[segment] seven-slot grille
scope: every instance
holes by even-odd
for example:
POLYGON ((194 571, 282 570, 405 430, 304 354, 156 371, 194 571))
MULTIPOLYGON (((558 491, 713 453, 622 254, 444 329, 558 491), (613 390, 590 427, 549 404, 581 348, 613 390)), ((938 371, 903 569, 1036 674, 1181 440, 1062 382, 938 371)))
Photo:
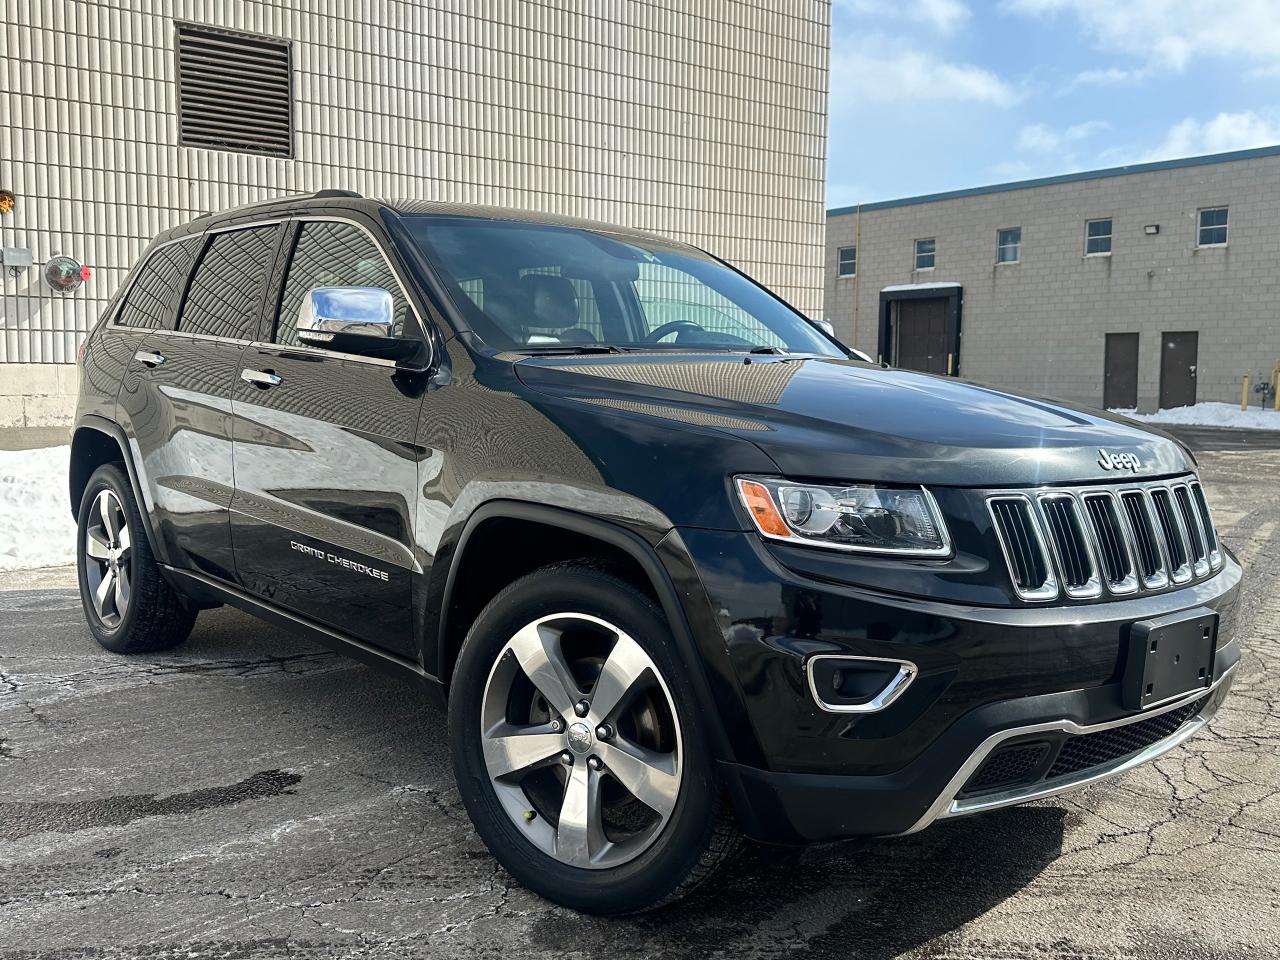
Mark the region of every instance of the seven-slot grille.
POLYGON ((1016 592, 1025 600, 1049 600, 1064 594, 1071 599, 1093 599, 1106 592, 1116 596, 1188 583, 1222 567, 1222 557, 1203 491, 1195 478, 1114 488, 1092 487, 998 494, 988 498, 988 505, 1016 592))

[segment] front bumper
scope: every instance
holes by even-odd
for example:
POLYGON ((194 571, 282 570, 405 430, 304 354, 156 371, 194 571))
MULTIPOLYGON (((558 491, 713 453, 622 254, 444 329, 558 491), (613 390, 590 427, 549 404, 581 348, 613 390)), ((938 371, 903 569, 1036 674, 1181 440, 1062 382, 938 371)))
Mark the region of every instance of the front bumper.
POLYGON ((1212 687, 1150 712, 1093 723, 1084 719, 1100 712, 1119 695, 1118 689, 1101 688, 996 703, 974 711, 947 731, 933 746, 901 770, 881 776, 851 776, 770 772, 734 764, 723 764, 721 769, 747 833, 758 839, 775 842, 819 841, 869 835, 895 835, 915 832, 940 819, 966 815, 1047 797, 1117 776, 1170 750, 1198 731, 1217 712, 1231 685, 1240 654, 1234 642, 1219 650, 1212 687), (963 797, 962 790, 982 764, 1002 743, 1049 732, 1062 734, 1064 740, 1133 726, 1189 706, 1197 708, 1170 734, 1106 762, 1068 774, 1000 791, 963 797))
POLYGON ((1047 796, 1113 776, 1174 747, 1204 725, 1228 691, 1240 649, 1232 639, 1241 569, 1229 555, 1218 575, 1175 592, 1088 605, 1004 608, 945 603, 812 579, 781 564, 751 536, 681 529, 681 544, 703 591, 684 590, 691 623, 708 665, 720 715, 747 721, 729 724, 735 756, 721 760, 721 771, 745 830, 758 839, 785 842, 910 833, 934 821, 1047 796), (1219 637, 1209 688, 1140 713, 1125 708, 1121 683, 1129 629, 1133 622, 1205 606, 1219 613, 1219 637), (904 694, 880 712, 864 715, 836 714, 818 707, 807 684, 806 663, 821 655, 898 659, 918 665, 919 675, 904 694), (1041 764, 1022 779, 995 779, 979 790, 971 782, 987 760, 1006 748, 1039 743, 1041 764), (1080 761, 1057 763, 1068 740, 1080 761))

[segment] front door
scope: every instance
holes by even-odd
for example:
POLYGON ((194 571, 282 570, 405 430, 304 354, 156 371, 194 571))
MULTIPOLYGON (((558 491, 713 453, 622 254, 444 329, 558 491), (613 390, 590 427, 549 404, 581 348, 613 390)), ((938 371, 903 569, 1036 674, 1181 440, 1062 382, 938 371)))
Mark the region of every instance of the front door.
POLYGON ((403 290, 375 241, 362 227, 346 221, 314 220, 295 225, 271 342, 256 344, 245 351, 234 389, 236 486, 231 525, 237 569, 248 592, 342 633, 407 656, 415 653, 411 603, 413 577, 421 569, 414 553, 414 522, 422 451, 414 442, 426 375, 402 371, 388 361, 338 354, 302 344, 296 337, 297 316, 311 287, 376 286, 392 291, 400 323, 418 328, 403 290))
POLYGON ((154 253, 128 294, 127 306, 150 305, 161 312, 187 289, 174 330, 171 320, 158 323, 144 341, 140 340, 117 400, 146 486, 143 494, 171 563, 227 581, 235 581, 228 510, 233 492, 232 395, 241 353, 258 332, 267 280, 282 228, 276 224, 221 232, 162 247, 154 253), (188 286, 185 258, 200 254, 188 286))
POLYGON ((1198 332, 1165 332, 1162 339, 1160 378, 1159 407, 1163 409, 1194 405, 1196 401, 1197 365, 1198 361, 1198 332))
POLYGON ((939 374, 949 374, 947 334, 947 298, 930 298, 898 301, 893 364, 901 368, 939 374))
POLYGON ((1105 338, 1104 379, 1104 408, 1109 409, 1135 409, 1137 405, 1137 380, 1139 349, 1139 333, 1109 333, 1105 338))

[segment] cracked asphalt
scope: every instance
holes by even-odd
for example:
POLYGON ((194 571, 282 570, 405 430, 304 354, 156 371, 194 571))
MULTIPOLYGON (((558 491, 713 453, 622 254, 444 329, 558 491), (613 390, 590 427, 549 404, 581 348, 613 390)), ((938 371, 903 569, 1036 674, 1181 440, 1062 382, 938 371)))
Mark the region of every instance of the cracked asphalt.
POLYGON ((1245 658, 1233 695, 1207 731, 1153 765, 1075 795, 932 827, 917 836, 795 851, 749 848, 693 899, 659 914, 620 920, 593 920, 550 905, 514 884, 489 856, 469 825, 448 768, 443 719, 406 686, 232 610, 202 613, 191 641, 172 654, 125 658, 98 649, 83 624, 69 570, 0 576, 0 958, 461 957, 658 957, 1111 960, 1115 958, 1276 958, 1280 946, 1280 451, 1235 450, 1200 455, 1220 529, 1248 569, 1241 635, 1245 658))

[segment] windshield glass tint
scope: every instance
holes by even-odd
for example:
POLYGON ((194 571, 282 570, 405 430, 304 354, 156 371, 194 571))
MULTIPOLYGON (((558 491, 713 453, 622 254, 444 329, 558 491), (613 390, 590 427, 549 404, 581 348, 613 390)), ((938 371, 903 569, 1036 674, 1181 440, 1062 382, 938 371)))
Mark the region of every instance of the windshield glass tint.
POLYGON ((598 346, 746 351, 757 348, 843 357, 842 353, 798 314, 756 284, 715 260, 681 247, 576 228, 459 217, 408 217, 403 221, 432 262, 474 331, 487 343, 499 349, 532 350, 598 346))

